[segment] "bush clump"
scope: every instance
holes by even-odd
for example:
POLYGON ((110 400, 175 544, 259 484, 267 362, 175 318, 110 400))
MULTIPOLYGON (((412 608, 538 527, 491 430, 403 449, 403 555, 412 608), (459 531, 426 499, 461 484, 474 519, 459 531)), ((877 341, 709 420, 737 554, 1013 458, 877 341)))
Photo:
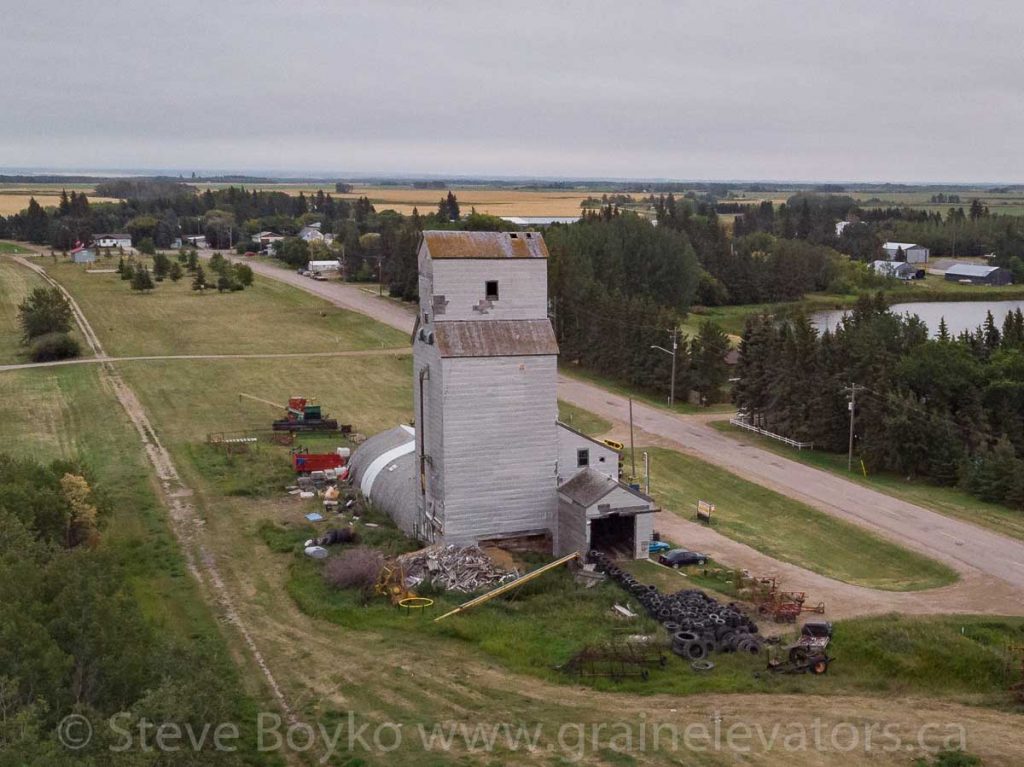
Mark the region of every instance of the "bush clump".
POLYGON ((32 339, 29 352, 33 362, 46 362, 73 358, 79 356, 81 350, 78 342, 67 333, 56 332, 45 334, 32 339))
POLYGON ((345 551, 340 555, 329 560, 324 568, 324 578, 329 585, 339 589, 351 588, 360 590, 366 599, 372 596, 374 587, 378 580, 384 564, 383 555, 378 550, 363 546, 345 551))

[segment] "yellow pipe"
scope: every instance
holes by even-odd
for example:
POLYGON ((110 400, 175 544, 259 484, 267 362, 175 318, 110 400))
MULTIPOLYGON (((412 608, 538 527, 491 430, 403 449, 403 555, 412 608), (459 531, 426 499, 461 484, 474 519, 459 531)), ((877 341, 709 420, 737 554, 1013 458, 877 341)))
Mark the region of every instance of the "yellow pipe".
POLYGON ((531 580, 544 573, 579 557, 578 551, 554 561, 469 601, 434 619, 437 622, 449 616, 487 601, 511 590, 531 580))

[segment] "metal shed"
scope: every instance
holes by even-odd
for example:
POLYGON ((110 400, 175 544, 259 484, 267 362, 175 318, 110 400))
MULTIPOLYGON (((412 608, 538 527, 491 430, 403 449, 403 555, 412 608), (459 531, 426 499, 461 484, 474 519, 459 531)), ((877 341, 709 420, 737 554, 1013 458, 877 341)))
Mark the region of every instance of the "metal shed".
POLYGON ((639 559, 647 557, 650 542, 653 535, 653 514, 659 511, 652 498, 588 466, 558 488, 559 499, 556 522, 554 526, 554 546, 556 555, 565 555, 576 551, 582 553, 594 548, 639 559))
POLYGON ((393 518, 398 526, 407 534, 416 535, 417 500, 418 494, 415 449, 415 431, 412 426, 402 425, 368 438, 353 454, 349 463, 350 475, 355 486, 379 508, 393 518))
POLYGON ((975 284, 998 285, 1007 285, 1012 283, 1012 276, 1009 270, 1001 267, 970 264, 956 264, 945 271, 945 280, 975 284))

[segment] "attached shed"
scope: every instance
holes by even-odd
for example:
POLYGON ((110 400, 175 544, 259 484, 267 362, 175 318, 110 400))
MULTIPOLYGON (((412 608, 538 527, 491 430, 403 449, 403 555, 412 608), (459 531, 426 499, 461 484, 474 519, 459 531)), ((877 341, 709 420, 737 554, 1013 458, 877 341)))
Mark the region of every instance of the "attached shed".
POLYGON ((956 264, 945 271, 945 280, 950 281, 973 284, 996 285, 1007 285, 1012 284, 1012 275, 1010 271, 1001 267, 970 264, 956 264))
POLYGON ((398 526, 409 535, 417 535, 416 525, 418 490, 415 449, 415 430, 412 426, 402 425, 368 438, 353 454, 349 463, 350 476, 354 485, 376 506, 393 518, 398 526))
POLYGON ((653 514, 659 511, 652 498, 592 468, 588 467, 560 486, 558 492, 559 499, 556 522, 553 527, 555 553, 561 557, 575 551, 584 554, 593 548, 640 559, 647 557, 653 533, 653 514))
POLYGON ((562 422, 558 422, 558 448, 557 471, 559 483, 567 481, 583 469, 590 467, 605 475, 617 480, 619 476, 619 453, 608 445, 581 432, 562 422))

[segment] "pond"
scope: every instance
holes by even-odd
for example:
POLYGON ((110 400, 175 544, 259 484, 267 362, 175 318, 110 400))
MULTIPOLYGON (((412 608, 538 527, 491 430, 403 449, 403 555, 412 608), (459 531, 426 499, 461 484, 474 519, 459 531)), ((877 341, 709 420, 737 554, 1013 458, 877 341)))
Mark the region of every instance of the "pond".
MULTIPOLYGON (((956 335, 965 330, 973 330, 983 324, 988 311, 992 312, 996 324, 1000 329, 1007 313, 1019 309, 1024 310, 1024 300, 1008 300, 1006 301, 968 301, 924 302, 902 303, 891 306, 890 310, 897 314, 915 314, 927 325, 931 337, 937 335, 940 321, 944 316, 950 335, 956 335)), ((835 328, 840 319, 846 314, 848 310, 831 310, 813 313, 810 318, 815 327, 822 331, 835 328)))

